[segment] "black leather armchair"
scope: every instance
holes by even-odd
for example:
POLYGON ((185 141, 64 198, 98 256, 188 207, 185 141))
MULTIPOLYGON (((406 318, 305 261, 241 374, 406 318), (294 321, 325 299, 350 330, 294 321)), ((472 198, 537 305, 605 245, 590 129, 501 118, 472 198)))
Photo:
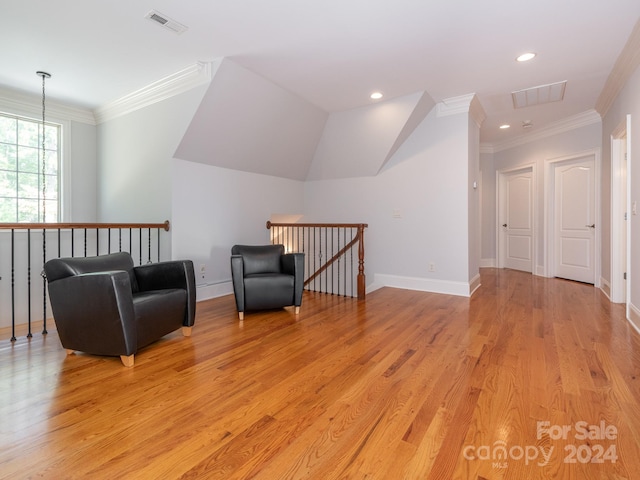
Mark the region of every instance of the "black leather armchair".
POLYGON ((141 349, 180 327, 185 336, 189 336, 195 321, 195 280, 193 264, 190 260, 170 261, 134 267, 133 261, 129 253, 122 252, 92 257, 61 258, 49 260, 44 267, 54 319, 62 345, 71 355, 75 350, 97 355, 119 356, 125 366, 133 366, 135 353, 141 349))
POLYGON ((286 306, 295 306, 295 313, 298 314, 301 305, 304 281, 304 253, 293 253, 285 254, 284 245, 263 245, 259 246, 237 245, 232 247, 231 266, 233 285, 239 319, 243 320, 245 311, 278 308, 286 306))

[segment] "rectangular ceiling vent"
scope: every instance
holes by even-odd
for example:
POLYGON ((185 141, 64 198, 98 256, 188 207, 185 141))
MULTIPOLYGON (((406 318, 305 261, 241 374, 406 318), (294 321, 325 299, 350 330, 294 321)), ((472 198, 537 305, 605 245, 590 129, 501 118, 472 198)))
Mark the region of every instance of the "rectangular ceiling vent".
POLYGON ((178 22, 159 12, 155 11, 151 11, 144 17, 160 26, 173 32, 173 33, 180 34, 184 33, 188 28, 188 27, 178 22))
POLYGON ((536 105, 555 102, 563 100, 567 81, 565 81, 539 86, 512 92, 513 108, 521 108, 536 105))

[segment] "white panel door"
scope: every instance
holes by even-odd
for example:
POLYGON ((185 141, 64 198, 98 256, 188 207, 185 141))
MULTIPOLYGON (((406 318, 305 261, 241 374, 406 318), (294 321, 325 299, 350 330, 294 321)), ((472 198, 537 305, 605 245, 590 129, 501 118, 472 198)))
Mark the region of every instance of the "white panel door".
POLYGON ((564 164, 560 164, 555 167, 555 206, 554 210, 555 226, 555 276, 587 283, 593 284, 595 280, 595 165, 593 157, 588 157, 564 164))
POLYGON ((504 231, 504 267, 528 272, 532 272, 533 258, 533 176, 531 171, 527 171, 505 175, 505 215, 502 227, 504 231))

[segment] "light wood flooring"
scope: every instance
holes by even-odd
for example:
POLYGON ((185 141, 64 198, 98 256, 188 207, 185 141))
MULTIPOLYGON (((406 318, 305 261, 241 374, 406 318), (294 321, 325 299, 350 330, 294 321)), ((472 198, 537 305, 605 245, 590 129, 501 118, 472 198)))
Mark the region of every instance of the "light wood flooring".
POLYGON ((622 306, 611 304, 600 291, 588 285, 505 270, 482 269, 482 286, 471 299, 389 288, 372 292, 365 301, 307 292, 298 318, 288 309, 247 314, 242 325, 238 322, 232 295, 199 303, 193 336, 185 339, 178 331, 138 353, 134 368, 125 368, 117 358, 65 354, 53 329, 47 336, 0 341, 0 479, 46 478, 51 479, 321 479, 467 479, 640 479, 640 336, 625 320, 622 306))

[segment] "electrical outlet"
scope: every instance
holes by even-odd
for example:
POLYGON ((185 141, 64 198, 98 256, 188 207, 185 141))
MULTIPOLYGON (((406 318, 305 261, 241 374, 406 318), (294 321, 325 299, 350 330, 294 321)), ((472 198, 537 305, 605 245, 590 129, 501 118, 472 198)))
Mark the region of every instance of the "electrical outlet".
POLYGON ((432 262, 429 263, 428 271, 431 272, 435 272, 436 270, 435 264, 432 262))
POLYGON ((206 270, 206 266, 205 264, 201 264, 200 267, 200 275, 203 280, 205 277, 206 270))

